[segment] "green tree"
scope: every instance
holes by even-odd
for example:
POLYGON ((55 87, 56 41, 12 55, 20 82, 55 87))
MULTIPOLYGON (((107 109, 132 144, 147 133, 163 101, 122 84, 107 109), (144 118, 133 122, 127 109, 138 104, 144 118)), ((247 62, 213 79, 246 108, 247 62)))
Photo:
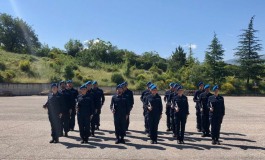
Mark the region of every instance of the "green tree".
POLYGON ((191 45, 189 47, 189 52, 186 62, 186 66, 191 66, 195 63, 196 59, 193 57, 193 53, 191 45))
POLYGON ((169 60, 169 68, 174 72, 178 70, 186 64, 186 52, 185 54, 184 49, 180 46, 178 46, 175 51, 176 52, 173 52, 169 60))
POLYGON ((82 43, 78 40, 76 40, 70 39, 64 46, 68 55, 70 55, 74 57, 76 56, 76 54, 82 50, 83 50, 83 46, 84 47, 82 43))
POLYGON ((125 81, 124 80, 124 79, 122 75, 118 73, 114 73, 113 75, 112 73, 111 80, 111 81, 117 84, 119 84, 125 81))
POLYGON ((69 65, 65 67, 64 74, 64 78, 67 79, 73 79, 74 75, 73 67, 70 65, 69 65))
POLYGON ((222 45, 219 41, 217 37, 216 33, 214 33, 214 36, 212 40, 210 45, 209 46, 207 51, 206 52, 205 57, 205 61, 208 67, 209 71, 209 75, 211 78, 213 82, 214 85, 217 81, 219 84, 221 80, 224 76, 224 68, 225 62, 224 64, 223 59, 224 51, 222 45))
POLYGON ((38 49, 41 45, 39 41, 37 36, 31 26, 29 26, 26 22, 21 19, 17 18, 13 18, 13 17, 7 14, 4 14, 0 13, 0 43, 5 50, 7 51, 21 53, 35 53, 36 49, 38 49))
POLYGON ((262 76, 264 68, 263 67, 264 61, 259 53, 262 49, 262 45, 259 43, 260 41, 255 35, 256 32, 259 32, 253 28, 253 26, 254 16, 251 18, 247 29, 243 29, 243 33, 239 36, 239 46, 235 49, 236 51, 234 55, 238 58, 238 61, 240 65, 240 71, 242 78, 246 78, 247 82, 247 86, 249 87, 250 79, 252 79, 257 80, 259 76, 262 76))

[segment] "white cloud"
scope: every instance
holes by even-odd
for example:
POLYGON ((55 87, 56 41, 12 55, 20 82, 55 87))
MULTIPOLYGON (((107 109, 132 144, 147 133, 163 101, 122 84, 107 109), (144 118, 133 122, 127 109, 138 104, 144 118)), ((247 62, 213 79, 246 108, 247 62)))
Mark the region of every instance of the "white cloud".
POLYGON ((181 46, 185 47, 183 48, 187 48, 192 47, 190 48, 194 50, 197 49, 197 45, 195 44, 186 44, 181 46))

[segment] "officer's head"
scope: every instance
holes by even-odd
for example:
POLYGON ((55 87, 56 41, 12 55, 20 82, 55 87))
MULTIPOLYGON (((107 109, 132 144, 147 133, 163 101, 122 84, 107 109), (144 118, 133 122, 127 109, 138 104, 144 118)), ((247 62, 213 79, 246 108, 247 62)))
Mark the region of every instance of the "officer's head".
POLYGON ((150 88, 152 95, 156 95, 158 91, 156 85, 154 85, 150 88))
POLYGON ((198 85, 199 89, 202 90, 204 89, 204 83, 203 82, 199 82, 198 85))
POLYGON ((86 84, 84 84, 79 87, 81 88, 79 88, 82 95, 85 95, 87 91, 87 87, 86 84))
POLYGON ((178 95, 183 95, 184 91, 184 90, 183 86, 179 85, 176 90, 177 90, 178 95))
POLYGON ((206 92, 210 92, 210 85, 208 84, 204 86, 205 93, 206 92))
POLYGON ((122 83, 123 90, 127 90, 128 86, 128 83, 126 81, 122 83))
POLYGON ((56 83, 52 83, 51 86, 51 90, 53 94, 54 92, 54 94, 58 92, 58 84, 56 83))
POLYGON ((59 84, 61 89, 65 89, 66 87, 66 82, 64 81, 60 81, 59 84))
POLYGON ((155 85, 151 83, 148 87, 148 88, 151 92, 152 85, 153 86, 155 85))
POLYGON ((85 83, 87 87, 87 90, 91 90, 92 86, 92 82, 90 81, 89 81, 85 83))
POLYGON ((149 81, 149 82, 146 83, 147 89, 151 88, 149 86, 153 83, 149 81))
POLYGON ((118 86, 117 84, 116 91, 119 96, 120 95, 123 93, 123 88, 121 84, 119 84, 118 86))
POLYGON ((172 82, 168 84, 170 85, 169 86, 170 90, 173 90, 174 88, 173 89, 174 83, 172 82))
POLYGON ((97 81, 94 81, 92 82, 93 88, 97 88, 98 86, 98 85, 97 81))
POLYGON ((214 94, 217 95, 218 95, 219 91, 219 89, 218 85, 215 85, 212 90, 213 90, 214 94))
POLYGON ((67 80, 66 82, 67 86, 69 89, 73 88, 73 84, 72 80, 67 80))
POLYGON ((177 92, 177 90, 178 86, 181 86, 177 83, 175 83, 173 87, 173 91, 177 92))

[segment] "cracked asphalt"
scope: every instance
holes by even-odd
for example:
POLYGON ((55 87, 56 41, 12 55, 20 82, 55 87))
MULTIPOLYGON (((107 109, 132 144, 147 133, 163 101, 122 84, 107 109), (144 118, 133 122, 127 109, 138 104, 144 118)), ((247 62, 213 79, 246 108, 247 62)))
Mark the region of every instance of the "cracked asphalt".
POLYGON ((225 97, 226 111, 221 131, 221 140, 222 145, 211 145, 211 138, 203 138, 196 132, 195 123, 195 104, 189 96, 190 111, 190 115, 187 120, 185 140, 186 144, 182 145, 178 145, 176 141, 166 129, 165 108, 159 126, 159 135, 158 144, 150 145, 148 137, 143 133, 144 127, 143 123, 142 106, 139 96, 135 96, 135 104, 131 114, 131 120, 130 129, 127 133, 126 144, 114 144, 115 138, 114 131, 113 116, 109 109, 111 97, 106 95, 106 101, 101 114, 101 124, 100 131, 96 131, 96 137, 89 140, 89 144, 80 144, 79 131, 69 132, 69 137, 64 137, 60 138, 60 143, 56 144, 49 144, 50 136, 50 126, 47 115, 47 111, 42 108, 42 106, 48 98, 45 96, 31 96, 27 97, 0 97, 0 159, 95 159, 102 160, 114 159, 121 160, 140 160, 144 159, 153 160, 190 159, 188 160, 199 159, 209 160, 213 159, 217 160, 226 159, 236 160, 238 159, 265 160, 265 97, 225 97))

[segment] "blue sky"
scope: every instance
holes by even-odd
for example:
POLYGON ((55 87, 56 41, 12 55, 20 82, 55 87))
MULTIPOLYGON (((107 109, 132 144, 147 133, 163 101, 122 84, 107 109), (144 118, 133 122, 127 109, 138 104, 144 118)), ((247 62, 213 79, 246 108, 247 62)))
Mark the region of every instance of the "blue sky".
MULTIPOLYGON (((255 15, 254 28, 260 31, 256 33, 265 49, 265 1, 263 0, 159 0, 22 0, 0 0, 0 12, 10 14, 23 19, 34 28, 39 37, 39 40, 43 43, 63 49, 66 42, 71 38, 82 41, 99 38, 108 41, 122 49, 127 49, 133 51, 139 55, 146 51, 156 51, 163 57, 168 58, 178 45, 183 46, 188 52, 188 45, 192 44, 194 54, 201 62, 204 58, 205 52, 213 37, 215 31, 225 50, 225 60, 232 59, 234 51, 238 44, 238 35, 242 33, 241 29, 247 28, 251 16, 255 15)), ((263 50, 261 54, 265 53, 263 50)))

